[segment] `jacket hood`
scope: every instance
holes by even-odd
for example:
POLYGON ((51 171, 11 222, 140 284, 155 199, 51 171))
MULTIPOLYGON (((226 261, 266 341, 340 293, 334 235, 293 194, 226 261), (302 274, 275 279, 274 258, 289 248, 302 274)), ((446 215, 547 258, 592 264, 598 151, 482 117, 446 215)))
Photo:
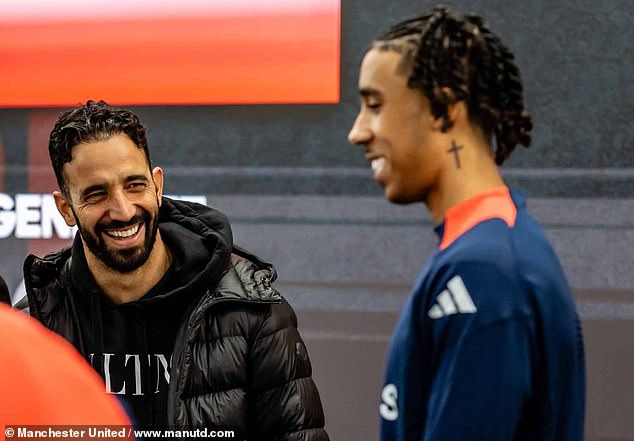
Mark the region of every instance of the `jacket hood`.
POLYGON ((200 204, 164 198, 159 213, 159 229, 163 241, 171 252, 173 259, 169 274, 170 281, 168 286, 160 289, 158 293, 141 300, 150 303, 159 301, 168 296, 177 295, 183 292, 204 291, 206 287, 215 286, 228 265, 233 243, 232 232, 227 217, 217 210, 200 204))
POLYGON ((233 243, 233 238, 231 229, 227 217, 222 212, 201 204, 185 201, 173 200, 163 196, 159 214, 160 224, 167 223, 174 223, 181 226, 192 233, 201 237, 207 243, 213 247, 218 247, 218 252, 223 251, 226 253, 230 253, 233 243))

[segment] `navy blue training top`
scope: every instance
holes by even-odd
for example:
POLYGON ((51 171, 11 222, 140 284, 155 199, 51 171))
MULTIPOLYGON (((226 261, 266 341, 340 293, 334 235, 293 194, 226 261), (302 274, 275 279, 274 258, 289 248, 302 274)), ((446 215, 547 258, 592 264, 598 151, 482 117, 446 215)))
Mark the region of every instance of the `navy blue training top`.
POLYGON ((443 223, 435 228, 441 243, 422 271, 409 298, 403 308, 392 339, 380 405, 382 441, 504 441, 508 440, 583 441, 585 390, 585 369, 583 343, 578 314, 568 285, 560 264, 538 223, 527 213, 523 195, 506 187, 498 187, 461 203, 448 211, 443 223))

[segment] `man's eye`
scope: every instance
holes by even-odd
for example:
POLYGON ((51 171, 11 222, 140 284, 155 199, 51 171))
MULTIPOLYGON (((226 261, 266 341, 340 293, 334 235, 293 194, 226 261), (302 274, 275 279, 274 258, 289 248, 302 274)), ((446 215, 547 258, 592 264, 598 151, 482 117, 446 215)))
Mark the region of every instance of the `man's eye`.
POLYGON ((128 187, 132 190, 141 190, 145 188, 147 184, 143 183, 131 183, 128 187))
POLYGON ((366 104, 366 107, 372 110, 376 110, 380 109, 381 105, 381 103, 377 102, 370 102, 366 104))
POLYGON ((96 192, 86 195, 85 200, 90 201, 98 200, 99 199, 105 196, 105 192, 96 192))

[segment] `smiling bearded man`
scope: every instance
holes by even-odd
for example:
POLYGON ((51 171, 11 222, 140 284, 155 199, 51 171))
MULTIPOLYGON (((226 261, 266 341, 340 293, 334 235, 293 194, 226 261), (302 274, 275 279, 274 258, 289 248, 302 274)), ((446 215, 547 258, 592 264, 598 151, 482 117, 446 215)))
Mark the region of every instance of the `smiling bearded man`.
MULTIPOLYGON (((152 253, 158 234, 158 214, 160 202, 157 192, 162 190, 162 170, 157 166, 150 175, 149 164, 144 154, 126 134, 116 133, 105 139, 98 139, 78 144, 73 151, 72 161, 65 164, 63 170, 64 190, 53 192, 60 211, 69 225, 77 224, 84 243, 87 258, 95 264, 103 263, 115 273, 130 273, 146 263, 152 253), (112 210, 112 204, 103 204, 109 196, 109 192, 114 194, 116 207, 112 210), (123 192, 132 203, 129 207, 124 203, 123 192), (76 194, 71 194, 69 188, 75 189, 76 194), (116 192, 120 183, 121 195, 116 192)), ((159 235, 158 253, 162 249, 159 235)), ((169 254, 163 257, 169 260, 169 254)))
POLYGON ((28 256, 24 266, 30 313, 72 343, 104 379, 106 391, 120 396, 128 403, 138 424, 145 428, 234 430, 234 439, 296 439, 328 441, 319 394, 311 377, 311 364, 297 328, 297 319, 291 307, 271 285, 276 276, 273 266, 234 245, 230 226, 224 214, 206 206, 163 197, 163 169, 151 166, 145 130, 133 112, 90 101, 85 105, 64 113, 57 122, 50 136, 49 151, 59 187, 53 194, 58 209, 68 225, 80 228, 71 247, 41 258, 28 256))

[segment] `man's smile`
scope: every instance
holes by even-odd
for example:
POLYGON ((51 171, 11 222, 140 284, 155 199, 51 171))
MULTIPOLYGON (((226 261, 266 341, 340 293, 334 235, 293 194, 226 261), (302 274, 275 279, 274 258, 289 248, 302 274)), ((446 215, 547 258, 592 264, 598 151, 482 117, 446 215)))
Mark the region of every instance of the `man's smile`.
POLYGON ((132 236, 138 232, 140 225, 140 223, 137 224, 125 230, 105 230, 104 232, 108 235, 115 238, 127 238, 132 236))

